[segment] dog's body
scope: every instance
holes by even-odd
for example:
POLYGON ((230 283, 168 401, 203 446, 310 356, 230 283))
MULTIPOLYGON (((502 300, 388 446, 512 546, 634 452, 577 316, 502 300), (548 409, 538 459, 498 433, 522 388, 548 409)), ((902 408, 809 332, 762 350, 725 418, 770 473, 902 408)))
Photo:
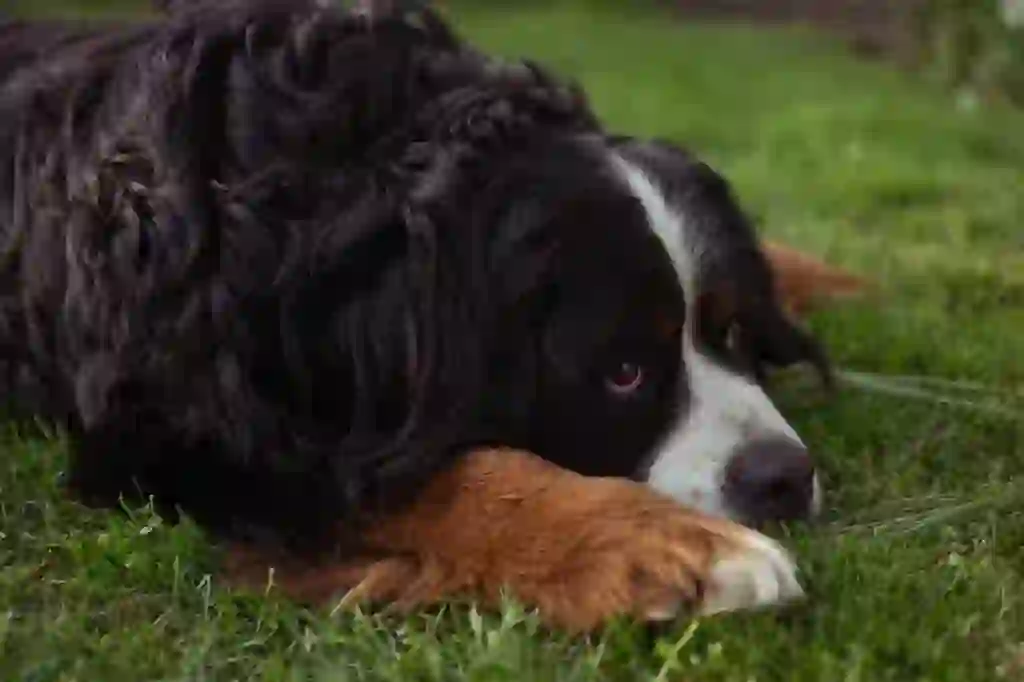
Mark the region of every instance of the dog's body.
MULTIPOLYGON (((763 367, 808 360, 825 369, 818 347, 782 315, 768 263, 724 182, 709 168, 670 145, 604 134, 579 92, 529 64, 497 64, 466 48, 426 9, 374 16, 294 2, 257 1, 192 7, 150 24, 90 30, 38 24, 0 26, 0 392, 15 408, 64 423, 72 439, 71 489, 88 503, 113 507, 122 496, 151 495, 164 511, 183 510, 219 537, 313 552, 342 547, 334 572, 317 572, 313 592, 332 594, 360 583, 363 596, 413 603, 463 592, 491 599, 506 584, 557 622, 585 628, 621 611, 655 618, 682 595, 711 609, 782 600, 798 591, 788 559, 764 536, 671 503, 653 488, 706 514, 753 522, 809 516, 817 506, 817 485, 807 452, 757 384, 763 367), (581 591, 605 593, 598 602, 574 598, 581 591)), ((292 582, 295 593, 310 593, 308 577, 292 582)))

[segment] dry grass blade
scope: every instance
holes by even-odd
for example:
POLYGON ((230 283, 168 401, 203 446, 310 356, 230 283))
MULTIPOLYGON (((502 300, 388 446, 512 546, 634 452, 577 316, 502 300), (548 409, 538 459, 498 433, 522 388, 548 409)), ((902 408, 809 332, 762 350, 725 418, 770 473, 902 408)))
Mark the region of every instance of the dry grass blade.
POLYGON ((845 385, 866 392, 944 405, 978 412, 1008 419, 1024 419, 1024 410, 1014 404, 1020 400, 1019 394, 975 384, 968 389, 961 385, 959 390, 967 390, 976 394, 985 394, 983 399, 974 399, 947 392, 932 390, 926 387, 930 383, 950 390, 957 383, 939 379, 921 382, 908 381, 906 377, 893 377, 885 375, 843 370, 836 373, 837 379, 845 385))
POLYGON ((1024 481, 1012 481, 1007 483, 991 484, 978 489, 968 498, 945 495, 936 495, 905 499, 880 505, 862 515, 860 519, 852 522, 846 521, 832 525, 831 529, 839 535, 862 534, 875 536, 882 535, 911 534, 940 524, 961 521, 975 514, 1003 509, 1024 509, 1024 481))

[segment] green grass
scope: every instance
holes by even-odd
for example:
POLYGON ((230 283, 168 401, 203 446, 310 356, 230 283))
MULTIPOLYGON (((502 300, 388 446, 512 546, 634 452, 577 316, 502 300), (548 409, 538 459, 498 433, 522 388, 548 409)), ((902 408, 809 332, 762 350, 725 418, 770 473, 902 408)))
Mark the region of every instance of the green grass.
POLYGON ((144 509, 129 519, 85 511, 62 500, 57 481, 66 456, 60 439, 8 430, 0 449, 0 680, 115 682, 122 680, 626 680, 931 681, 989 682, 1024 678, 1024 143, 1024 116, 1007 110, 961 110, 943 94, 879 64, 856 62, 822 39, 798 32, 761 33, 737 27, 679 26, 661 17, 522 8, 456 13, 468 35, 501 53, 535 55, 583 78, 602 116, 615 128, 684 141, 728 175, 764 232, 815 252, 875 279, 878 292, 867 300, 816 314, 810 323, 830 346, 837 363, 859 381, 828 401, 788 385, 779 398, 817 454, 829 489, 826 517, 817 527, 793 529, 787 541, 799 555, 812 598, 794 611, 686 621, 658 635, 623 623, 589 640, 571 640, 539 629, 534 618, 510 606, 502 616, 479 615, 457 607, 400 621, 369 615, 328 615, 300 610, 270 593, 265 599, 233 593, 216 582, 217 556, 194 527, 166 527, 144 509))

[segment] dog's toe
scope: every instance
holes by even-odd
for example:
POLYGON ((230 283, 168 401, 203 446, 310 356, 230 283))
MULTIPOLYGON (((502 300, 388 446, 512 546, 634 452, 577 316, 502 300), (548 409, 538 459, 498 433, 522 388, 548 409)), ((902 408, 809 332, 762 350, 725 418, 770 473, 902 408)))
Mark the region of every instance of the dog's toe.
POLYGON ((704 598, 699 609, 700 614, 710 614, 783 604, 801 599, 804 595, 804 591, 797 578, 797 567, 790 555, 778 542, 756 531, 744 529, 744 533, 737 538, 737 544, 716 557, 710 569, 704 598))

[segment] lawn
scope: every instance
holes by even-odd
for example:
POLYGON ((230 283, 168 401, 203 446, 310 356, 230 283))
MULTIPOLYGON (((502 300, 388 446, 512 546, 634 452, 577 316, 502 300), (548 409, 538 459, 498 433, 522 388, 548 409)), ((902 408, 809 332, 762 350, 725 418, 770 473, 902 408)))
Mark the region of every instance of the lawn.
MULTIPOLYGON (((829 491, 823 523, 788 530, 786 541, 799 555, 811 599, 794 610, 686 621, 658 634, 623 622, 585 641, 546 632, 512 604, 499 616, 456 607, 403 620, 368 615, 310 613, 268 593, 263 598, 233 593, 217 583, 217 555, 194 527, 168 527, 143 508, 128 518, 82 510, 62 499, 57 482, 66 454, 59 436, 9 426, 0 439, 0 680, 111 682, 143 680, 605 680, 912 681, 987 682, 1024 679, 1024 114, 971 106, 880 64, 857 61, 823 38, 795 31, 757 32, 739 27, 678 25, 662 16, 579 11, 554 3, 549 9, 458 10, 453 15, 468 36, 501 53, 536 56, 582 78, 608 124, 627 132, 666 136, 688 144, 728 176, 765 234, 817 253, 873 279, 877 287, 867 299, 816 313, 808 323, 826 340, 845 378, 843 391, 827 400, 795 379, 778 388, 779 400, 817 454, 829 491)), ((40 11, 40 3, 17 0, 22 11, 40 11)))

